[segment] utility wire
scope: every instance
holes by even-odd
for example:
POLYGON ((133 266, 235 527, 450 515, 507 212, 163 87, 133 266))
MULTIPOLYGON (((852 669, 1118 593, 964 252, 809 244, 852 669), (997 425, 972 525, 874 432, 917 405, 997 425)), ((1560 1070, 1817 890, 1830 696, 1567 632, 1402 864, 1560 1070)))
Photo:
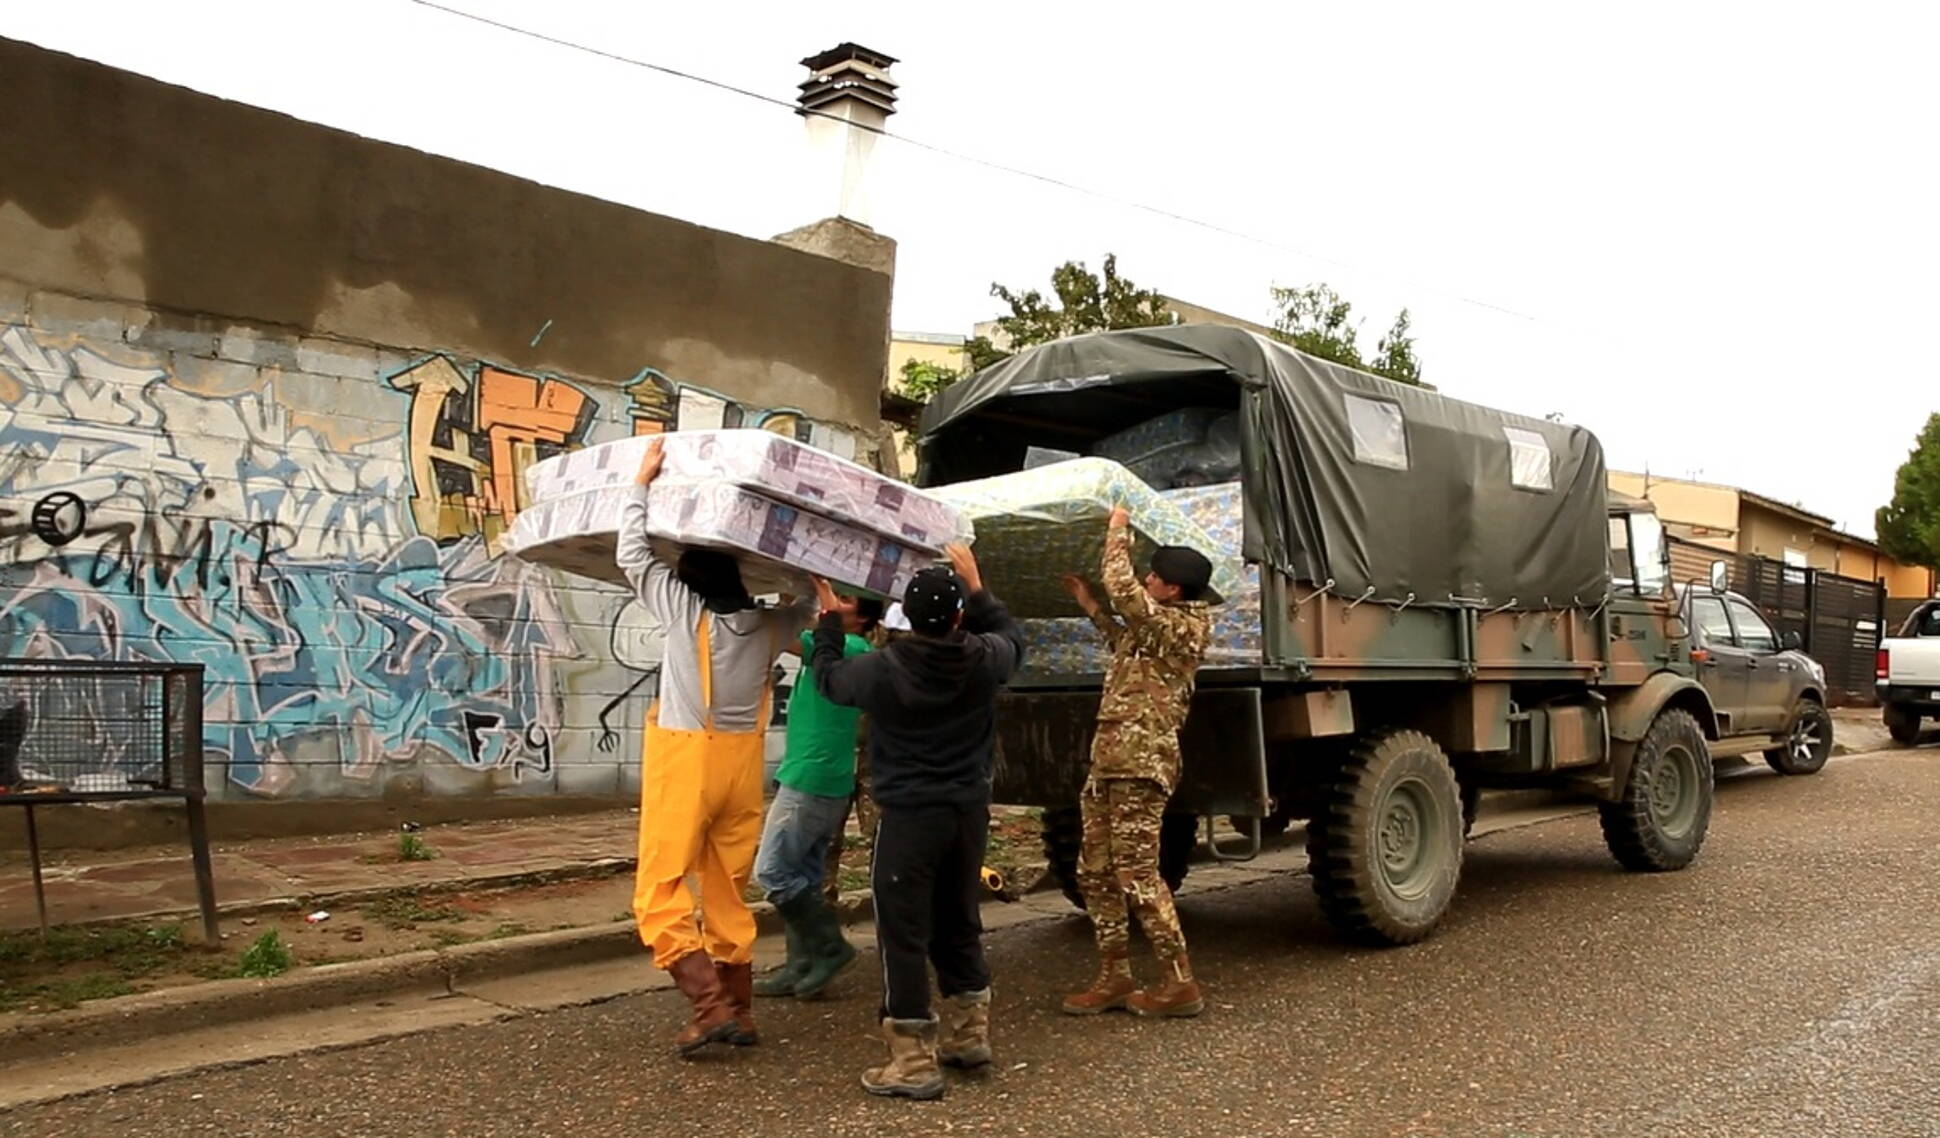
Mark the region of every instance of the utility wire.
MULTIPOLYGON (((1366 271, 1348 263, 1276 240, 1184 214, 1171 209, 1063 180, 1057 177, 995 161, 894 132, 868 127, 820 110, 801 108, 794 102, 715 79, 543 33, 430 0, 406 0, 412 4, 540 42, 692 82, 799 113, 843 122, 931 153, 1033 181, 1246 242, 1276 249, 1354 272, 1366 271)), ((1535 324, 1548 323, 1537 316, 1444 289, 1408 281, 1383 273, 1377 274, 1482 309, 1535 324)))

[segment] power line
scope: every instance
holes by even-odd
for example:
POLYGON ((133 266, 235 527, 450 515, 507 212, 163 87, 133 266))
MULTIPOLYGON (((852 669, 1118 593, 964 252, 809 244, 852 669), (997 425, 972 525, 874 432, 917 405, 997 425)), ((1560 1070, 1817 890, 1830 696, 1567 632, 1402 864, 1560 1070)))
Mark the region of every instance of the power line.
MULTIPOLYGON (((429 0, 407 0, 412 4, 547 44, 688 81, 803 114, 833 119, 938 155, 1026 179, 1250 243, 1276 249, 1353 272, 1364 271, 1351 264, 1282 242, 1174 211, 1170 209, 960 151, 912 137, 864 126, 820 110, 800 108, 797 103, 719 80, 543 33, 429 0)), ((1487 301, 1386 274, 1379 275, 1462 303, 1535 324, 1548 323, 1542 318, 1487 301)))

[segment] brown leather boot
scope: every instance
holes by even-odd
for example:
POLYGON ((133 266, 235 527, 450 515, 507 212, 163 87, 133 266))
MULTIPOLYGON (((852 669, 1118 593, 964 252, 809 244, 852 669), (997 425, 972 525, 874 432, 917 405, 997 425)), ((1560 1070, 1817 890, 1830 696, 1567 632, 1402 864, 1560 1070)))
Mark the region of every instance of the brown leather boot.
POLYGON ((1102 956, 1098 976, 1086 990, 1067 996, 1062 1003, 1062 1012, 1073 1015, 1096 1015, 1107 1011, 1126 1007, 1128 999, 1137 992, 1137 985, 1131 974, 1128 957, 1122 954, 1102 956))
POLYGON ((938 1021, 934 1017, 922 1020, 883 1019, 882 1032, 890 1054, 888 1064, 865 1071, 861 1079, 864 1089, 873 1095, 929 1100, 941 1097, 945 1089, 944 1078, 937 1061, 936 1049, 938 1032, 938 1021))
POLYGON ((732 1008, 736 1031, 727 1041, 736 1046, 748 1046, 757 1044, 759 1037, 752 1011, 753 986, 752 963, 730 964, 715 962, 715 970, 725 997, 732 1008))
POLYGON ((1188 958, 1183 954, 1163 963, 1165 977, 1160 984, 1131 995, 1125 1003, 1131 1012, 1139 1016, 1184 1018, 1197 1016, 1205 1010, 1202 993, 1192 974, 1188 958))
POLYGON ((678 988, 689 1000, 693 1010, 691 1021, 675 1036, 675 1047, 682 1057, 689 1057, 711 1043, 726 1042, 738 1031, 733 1006, 723 989, 713 963, 704 952, 697 951, 678 958, 668 970, 678 988))
POLYGON ((972 1069, 988 1065, 992 1060, 989 1030, 990 987, 951 996, 944 1001, 937 1054, 939 1064, 965 1069, 972 1069))

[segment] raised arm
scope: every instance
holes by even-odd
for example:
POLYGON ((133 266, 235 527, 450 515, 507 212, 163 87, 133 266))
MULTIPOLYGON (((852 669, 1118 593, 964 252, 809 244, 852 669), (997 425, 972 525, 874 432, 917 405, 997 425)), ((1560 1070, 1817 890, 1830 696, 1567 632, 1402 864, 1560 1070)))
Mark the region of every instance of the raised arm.
POLYGON ((842 603, 826 580, 815 576, 816 604, 821 614, 812 634, 810 653, 806 665, 812 672, 818 691, 830 702, 837 705, 868 710, 868 696, 875 683, 876 670, 881 666, 878 654, 871 653, 845 658, 846 633, 842 603))
POLYGON ((978 565, 969 547, 954 543, 945 550, 954 570, 963 582, 967 593, 962 626, 965 633, 983 641, 988 651, 988 660, 998 683, 1005 683, 1013 676, 1023 660, 1025 645, 1021 629, 1003 604, 984 587, 978 565))
POLYGON ((1105 586, 1114 609, 1133 628, 1156 616, 1157 607, 1137 577, 1131 558, 1131 535, 1128 512, 1122 505, 1112 511, 1108 525, 1102 567, 1105 586))
POLYGON ((696 618, 699 599, 677 577, 673 569, 653 553, 648 533, 648 499, 651 483, 660 471, 663 455, 663 440, 656 438, 647 447, 637 474, 633 493, 623 507, 618 530, 616 561, 638 598, 648 611, 663 627, 696 618))
POLYGON ((1104 638, 1108 646, 1115 651, 1126 631, 1125 626, 1104 609, 1092 592, 1088 583, 1083 579, 1074 575, 1067 575, 1062 578, 1062 583, 1104 638))

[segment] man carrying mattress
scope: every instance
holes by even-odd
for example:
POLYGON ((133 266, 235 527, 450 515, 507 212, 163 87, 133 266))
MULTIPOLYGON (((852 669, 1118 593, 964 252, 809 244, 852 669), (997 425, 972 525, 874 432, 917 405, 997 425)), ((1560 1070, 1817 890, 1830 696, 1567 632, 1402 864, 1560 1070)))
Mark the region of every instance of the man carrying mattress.
POLYGON ((823 614, 815 632, 810 666, 822 694, 836 705, 860 708, 870 720, 870 792, 879 810, 871 873, 884 991, 878 1016, 890 1061, 863 1074, 863 1088, 876 1095, 931 1099, 945 1092, 939 1063, 972 1068, 990 1064, 989 1020, 990 978, 981 943, 979 875, 987 845, 997 697, 1023 658, 1023 636, 1003 605, 984 589, 974 556, 962 545, 947 548, 955 572, 937 567, 916 573, 901 602, 913 634, 874 653, 844 657, 841 603, 826 580, 815 582, 823 614), (932 1011, 929 969, 932 965, 945 1003, 942 1024, 932 1011))
POLYGON ((1126 1007, 1138 1015, 1193 1016, 1203 1011, 1203 1000, 1192 973, 1170 892, 1160 874, 1158 862, 1161 819, 1178 779, 1181 761, 1178 737, 1210 638, 1211 616, 1206 601, 1213 566, 1202 553, 1180 545, 1159 548, 1143 581, 1133 571, 1129 514, 1120 506, 1110 516, 1102 568, 1105 586, 1117 616, 1107 615, 1082 578, 1065 577, 1066 587, 1105 637, 1112 651, 1101 700, 1088 780, 1081 794, 1082 842, 1076 870, 1102 963, 1092 987, 1064 999, 1063 1011, 1080 1016, 1126 1007), (1139 992, 1129 966, 1128 897, 1164 971, 1160 985, 1139 992))
POLYGON ((808 622, 813 606, 761 611, 748 594, 733 556, 716 550, 690 549, 671 567, 654 554, 648 538, 648 490, 663 464, 663 440, 655 439, 647 448, 636 476, 637 490, 622 512, 616 558, 641 603, 666 631, 658 701, 648 713, 643 742, 641 807, 633 910, 640 938, 692 1005, 691 1021, 674 1038, 677 1051, 686 1057, 713 1043, 754 1044, 758 1039, 752 1015, 752 951, 757 927, 744 899, 762 823, 763 742, 772 702, 771 670, 779 654, 808 622), (702 920, 697 927, 688 875, 699 877, 702 920))

